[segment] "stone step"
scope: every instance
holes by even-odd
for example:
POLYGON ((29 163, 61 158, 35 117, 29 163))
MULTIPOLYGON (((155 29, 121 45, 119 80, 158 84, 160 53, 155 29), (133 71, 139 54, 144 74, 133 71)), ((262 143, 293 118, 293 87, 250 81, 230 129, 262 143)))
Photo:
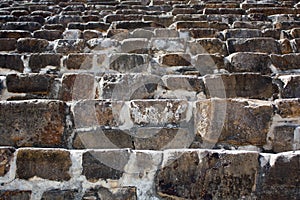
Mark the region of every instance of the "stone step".
POLYGON ((261 197, 265 199, 270 199, 274 197, 282 199, 289 199, 300 195, 297 187, 299 158, 299 151, 276 154, 270 154, 247 151, 194 150, 141 151, 124 149, 114 150, 90 150, 80 151, 57 149, 46 149, 24 148, 17 150, 7 147, 1 149, 6 158, 4 170, 2 174, 1 198, 18 198, 26 200, 32 198, 45 198, 53 199, 58 198, 73 199, 78 196, 82 199, 97 199, 99 194, 104 199, 132 199, 140 198, 145 199, 153 197, 162 198, 169 196, 188 199, 221 197, 222 199, 243 198, 254 198, 261 197), (92 184, 106 181, 105 185, 96 187, 92 184), (52 185, 54 181, 58 183, 54 189, 52 185), (22 183, 22 189, 15 190, 22 183), (196 191, 192 188, 203 188, 196 191), (232 187, 237 188, 232 192, 232 187), (36 187, 37 184, 44 187, 36 187), (79 190, 84 186, 85 190, 79 190), (209 181, 209 185, 205 184, 209 181))

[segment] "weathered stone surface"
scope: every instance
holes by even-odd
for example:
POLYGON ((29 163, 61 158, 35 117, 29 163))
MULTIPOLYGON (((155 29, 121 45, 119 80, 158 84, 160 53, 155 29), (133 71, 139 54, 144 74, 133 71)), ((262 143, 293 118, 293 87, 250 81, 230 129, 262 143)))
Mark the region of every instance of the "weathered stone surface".
POLYGON ((300 99, 279 99, 275 101, 275 104, 277 108, 277 112, 281 117, 286 118, 299 118, 300 116, 300 99))
POLYGON ((133 135, 129 131, 117 129, 107 129, 99 127, 99 128, 88 130, 90 131, 76 131, 76 134, 74 138, 73 144, 73 148, 78 149, 112 149, 125 148, 129 148, 133 149, 134 147, 132 136, 133 135))
POLYGON ((50 190, 43 193, 41 200, 60 200, 71 199, 75 199, 76 193, 79 191, 75 190, 65 190, 53 189, 55 190, 50 190))
POLYGON ((283 88, 282 88, 280 93, 282 98, 299 98, 300 96, 300 83, 299 85, 300 80, 300 76, 298 75, 282 75, 284 76, 279 76, 279 79, 284 83, 283 88))
POLYGON ((62 35, 64 40, 73 40, 80 39, 82 35, 82 31, 80 30, 76 30, 78 29, 72 30, 73 29, 69 30, 65 30, 62 35))
POLYGON ((175 30, 171 29, 160 28, 156 29, 154 31, 154 36, 157 37, 161 37, 159 38, 166 37, 168 38, 173 37, 179 37, 179 33, 175 30))
POLYGON ((62 31, 60 30, 38 30, 33 33, 33 37, 37 38, 44 39, 51 41, 58 39, 61 39, 62 37, 62 31))
POLYGON ((114 54, 110 56, 109 69, 115 70, 115 71, 123 73, 128 72, 133 72, 141 70, 145 70, 147 68, 148 62, 147 55, 136 54, 118 53, 119 54, 114 54))
POLYGON ((280 41, 279 39, 280 49, 280 50, 282 54, 288 54, 293 53, 293 51, 290 41, 287 39, 281 39, 280 41))
MULTIPOLYGON (((187 30, 189 31, 191 37, 196 38, 214 38, 216 35, 218 31, 217 29, 213 28, 192 28, 187 30)), ((184 30, 183 28, 182 30, 184 30)))
POLYGON ((229 152, 223 153, 219 151, 198 151, 182 152, 170 151, 165 153, 165 156, 162 168, 159 172, 155 180, 157 193, 161 198, 180 199, 235 199, 242 198, 252 199, 256 196, 254 195, 256 182, 256 174, 258 171, 258 153, 238 153, 234 154, 229 152))
POLYGON ((33 101, 23 101, 1 102, 0 105, 1 112, 0 121, 0 144, 3 146, 15 146, 19 147, 24 146, 55 147, 65 146, 64 145, 65 117, 67 109, 67 106, 63 102, 57 101, 33 101))
POLYGON ((300 28, 296 28, 292 29, 290 33, 293 38, 300 38, 300 28))
POLYGON ((91 69, 93 66, 93 59, 94 55, 90 53, 81 53, 83 54, 76 53, 72 53, 68 55, 68 56, 64 61, 64 65, 69 69, 80 69, 84 70, 87 69, 91 69))
POLYGON ((44 52, 48 46, 49 44, 49 42, 48 41, 44 39, 28 38, 22 38, 17 41, 17 50, 20 52, 44 52))
POLYGON ((159 76, 152 75, 138 74, 122 74, 124 75, 118 74, 107 74, 103 76, 100 87, 102 88, 102 96, 101 94, 102 99, 122 100, 143 99, 151 99, 155 98, 158 92, 160 86, 164 86, 163 85, 159 76))
POLYGON ((119 115, 121 111, 123 104, 122 102, 115 102, 113 101, 111 102, 91 100, 87 100, 85 101, 79 102, 75 104, 74 109, 74 116, 75 126, 76 128, 87 127, 103 126, 116 127, 116 126, 120 125, 119 119, 119 115))
POLYGON ((84 47, 84 40, 80 39, 76 40, 67 40, 59 39, 61 40, 56 40, 56 42, 55 49, 54 49, 56 53, 79 53, 83 51, 84 47))
POLYGON ((64 74, 62 78, 62 85, 60 93, 61 93, 61 97, 60 98, 65 101, 79 100, 86 99, 94 99, 95 97, 96 87, 95 89, 96 84, 95 77, 91 74, 86 74, 82 73, 84 74, 64 74))
POLYGON ((192 76, 176 75, 166 75, 162 77, 162 80, 166 88, 170 90, 175 90, 194 91, 198 93, 204 91, 204 84, 202 78, 200 78, 196 76, 192 76))
POLYGON ((0 176, 5 176, 10 169, 12 158, 13 160, 15 149, 13 148, 5 147, 1 147, 0 150, 0 176))
POLYGON ((186 41, 184 39, 178 38, 152 38, 150 42, 150 47, 152 51, 156 52, 160 51, 165 52, 184 52, 185 50, 186 45, 186 41))
POLYGON ((272 119, 273 113, 273 108, 270 102, 264 101, 257 101, 235 100, 236 99, 229 100, 222 99, 218 100, 204 100, 198 101, 196 105, 195 118, 196 134, 201 136, 203 142, 202 147, 212 147, 216 144, 226 147, 228 145, 235 145, 240 146, 251 145, 262 146, 266 143, 266 139, 272 119))
POLYGON ((224 57, 220 55, 216 54, 199 54, 193 59, 195 60, 194 63, 195 68, 199 71, 202 76, 206 75, 207 74, 211 74, 215 73, 219 70, 221 69, 225 69, 225 66, 224 57))
POLYGON ((256 99, 267 99, 271 98, 278 93, 278 87, 272 82, 272 78, 258 74, 250 73, 245 73, 241 74, 233 74, 227 75, 229 74, 217 75, 206 75, 204 78, 206 89, 206 93, 208 97, 232 98, 239 97, 249 98, 256 99))
POLYGON ((84 30, 82 34, 82 38, 85 40, 89 40, 93 38, 97 38, 102 37, 102 33, 100 31, 94 30, 84 30))
POLYGON ((178 21, 174 23, 176 24, 175 25, 176 29, 194 28, 214 28, 219 30, 223 30, 229 28, 228 25, 228 24, 220 22, 216 22, 198 21, 178 21))
POLYGON ((143 16, 144 20, 151 21, 152 21, 162 26, 163 27, 169 27, 173 22, 173 16, 165 15, 164 16, 160 15, 161 16, 153 15, 145 15, 143 16))
POLYGON ((261 21, 235 21, 232 26, 232 28, 239 28, 256 29, 260 29, 273 28, 273 26, 272 22, 263 21, 259 20, 261 21))
POLYGON ((190 66, 191 64, 191 58, 189 54, 179 53, 174 53, 172 54, 166 54, 161 56, 161 61, 160 61, 163 66, 190 66))
POLYGON ((197 39, 196 42, 190 42, 189 45, 190 50, 192 54, 214 54, 227 55, 227 49, 225 43, 219 39, 215 38, 203 38, 201 39, 197 39))
POLYGON ((89 181, 94 182, 98 181, 99 179, 108 181, 108 179, 113 180, 117 180, 121 178, 123 174, 125 169, 124 168, 126 165, 129 159, 130 155, 130 151, 125 149, 126 150, 108 150, 88 151, 83 154, 83 159, 82 163, 83 169, 82 173, 89 181))
POLYGON ((205 8, 203 12, 203 14, 236 14, 241 15, 245 14, 244 10, 239 8, 205 8))
POLYGON ((271 74, 271 68, 270 70, 271 64, 271 60, 268 54, 259 53, 243 52, 239 52, 229 55, 226 59, 230 64, 227 69, 230 72, 255 72, 263 74, 271 74))
POLYGON ((24 30, 33 31, 37 30, 41 28, 41 24, 36 22, 5 22, 7 23, 3 24, 2 29, 5 30, 24 30))
POLYGON ((281 53, 280 46, 278 42, 272 38, 253 38, 249 39, 231 39, 227 40, 227 44, 229 53, 240 52, 255 52, 280 54, 281 53))
POLYGON ((30 55, 28 65, 32 72, 37 73, 39 73, 42 68, 51 67, 53 67, 58 70, 60 68, 60 64, 62 56, 61 54, 43 53, 35 53, 30 55))
POLYGON ((283 125, 278 125, 273 128, 272 133, 274 136, 274 138, 272 140, 272 150, 276 153, 282 152, 295 150, 297 148, 295 148, 297 144, 297 135, 296 128, 300 126, 295 124, 287 124, 283 125))
POLYGON ((298 150, 297 152, 285 154, 285 153, 273 155, 268 160, 267 156, 263 157, 260 157, 260 161, 263 168, 260 173, 261 174, 257 191, 258 195, 263 199, 269 200, 274 199, 298 199, 300 196, 299 186, 300 178, 299 168, 300 166, 300 155, 298 150))
POLYGON ((39 93, 44 94, 49 92, 50 90, 55 77, 53 76, 42 74, 44 75, 36 74, 10 74, 6 76, 6 81, 7 89, 9 92, 22 93, 39 93))
POLYGON ((130 38, 122 41, 121 46, 121 51, 124 53, 132 53, 143 54, 147 53, 149 49, 148 46, 148 40, 145 38, 130 38))
POLYGON ((225 39, 234 38, 249 38, 262 37, 262 32, 258 29, 228 29, 223 31, 224 37, 225 39))
POLYGON ((16 46, 17 42, 15 38, 0 38, 0 51, 11 51, 15 50, 17 45, 16 46))
POLYGON ((0 68, 4 68, 14 70, 21 72, 23 72, 24 68, 24 65, 20 54, 0 54, 0 68))
POLYGON ((0 38, 16 38, 14 39, 24 38, 31 37, 31 35, 29 31, 17 30, 0 30, 0 38))
POLYGON ((191 120, 191 114, 189 108, 189 103, 184 100, 143 100, 145 101, 139 100, 134 100, 130 102, 130 115, 134 124, 138 125, 149 126, 156 126, 165 127, 171 124, 173 125, 178 124, 176 125, 187 123, 191 120))
POLYGON ((16 172, 16 176, 21 179, 29 179, 35 177, 35 176, 41 178, 51 180, 59 181, 68 180, 71 178, 69 173, 69 169, 72 163, 69 152, 64 150, 47 150, 37 149, 39 150, 33 149, 19 149, 17 153, 17 159, 16 163, 17 167, 16 172))
POLYGON ((272 63, 278 70, 283 71, 296 69, 300 69, 300 54, 298 53, 296 54, 291 54, 279 55, 273 54, 271 55, 271 59, 272 63))
POLYGON ((114 188, 114 190, 113 192, 106 188, 102 187, 95 187, 97 188, 90 189, 86 191, 83 197, 83 200, 96 200, 107 199, 122 200, 126 199, 127 200, 135 200, 137 199, 136 188, 134 187, 130 187, 114 188))
POLYGON ((1 190, 0 193, 0 198, 4 200, 30 200, 32 191, 13 190, 9 191, 11 190, 1 190))
POLYGON ((159 28, 163 28, 163 26, 151 21, 119 21, 117 22, 112 22, 112 24, 111 26, 118 29, 129 29, 146 28, 151 28, 151 27, 155 28, 155 27, 159 28))

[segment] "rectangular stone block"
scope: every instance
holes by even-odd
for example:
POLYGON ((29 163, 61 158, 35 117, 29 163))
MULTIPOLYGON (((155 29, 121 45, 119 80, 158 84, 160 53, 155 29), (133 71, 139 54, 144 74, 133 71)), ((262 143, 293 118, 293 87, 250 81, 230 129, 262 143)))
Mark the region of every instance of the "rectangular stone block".
POLYGON ((257 29, 245 29, 241 28, 239 29, 227 29, 223 31, 223 33, 225 40, 229 39, 230 38, 249 38, 262 37, 262 33, 261 30, 257 29))
POLYGON ((138 20, 134 21, 124 21, 112 22, 112 26, 118 29, 129 29, 146 28, 161 28, 162 26, 154 22, 150 21, 141 21, 138 20))
POLYGON ((169 54, 165 54, 160 57, 160 61, 163 66, 171 66, 169 67, 176 66, 190 66, 191 64, 191 58, 189 54, 179 53, 171 53, 169 54))
POLYGON ((45 94, 49 93, 53 83, 55 77, 50 75, 42 74, 10 74, 6 76, 6 81, 7 89, 9 92, 22 93, 34 93, 45 94))
POLYGON ((1 30, 0 33, 0 38, 12 38, 16 39, 23 38, 31 37, 31 33, 29 31, 19 30, 1 30))
POLYGON ((300 76, 298 75, 281 75, 283 76, 279 76, 279 80, 281 80, 284 84, 281 89, 280 93, 282 98, 299 98, 300 96, 300 83, 299 85, 300 80, 300 76))
POLYGON ((283 118, 299 118, 300 116, 300 99, 279 99, 274 101, 275 104, 277 109, 277 113, 283 118))
POLYGON ((76 190, 65 190, 54 189, 46 191, 45 191, 42 196, 42 200, 51 200, 56 199, 54 200, 65 199, 75 199, 75 198, 78 193, 78 191, 76 190))
POLYGON ((270 53, 279 54, 281 53, 280 46, 278 42, 272 38, 252 38, 250 39, 231 39, 227 40, 227 44, 228 50, 230 54, 236 52, 256 52, 267 53, 272 54, 270 53))
POLYGON ((50 67, 50 71, 52 67, 53 71, 54 69, 54 72, 59 70, 62 56, 61 54, 43 53, 33 53, 35 54, 31 54, 29 58, 29 62, 28 64, 31 71, 35 73, 39 73, 42 69, 43 68, 50 67))
POLYGON ((273 54, 270 56, 271 58, 272 63, 278 70, 283 71, 300 69, 300 54, 298 53, 294 54, 290 54, 280 55, 273 54))
POLYGON ((0 68, 4 68, 14 70, 21 72, 23 72, 24 68, 24 65, 20 54, 0 54, 0 68))
POLYGON ((93 60, 94 54, 88 53, 72 53, 67 56, 67 57, 64 61, 64 65, 69 69, 79 69, 83 70, 90 69, 93 67, 93 60))
POLYGON ((23 30, 32 31, 30 32, 37 30, 41 28, 41 24, 36 22, 7 22, 3 24, 2 29, 3 30, 23 30))
POLYGON ((155 52, 160 52, 158 51, 167 52, 184 52, 186 48, 186 42, 184 39, 178 38, 154 38, 152 39, 151 40, 149 46, 152 51, 155 52))
POLYGON ((0 176, 2 177, 6 175, 9 171, 11 166, 12 159, 13 161, 15 149, 11 147, 0 147, 0 176))
POLYGON ((42 52, 46 51, 47 46, 48 48, 49 43, 48 41, 44 39, 28 38, 20 38, 22 39, 18 39, 17 44, 17 48, 18 52, 22 52, 20 53, 27 52, 42 52))
POLYGON ((200 38, 202 39, 197 39, 196 42, 192 42, 188 43, 188 47, 193 55, 200 54, 219 54, 223 56, 225 56, 228 54, 226 45, 224 42, 217 38, 200 38))
POLYGON ((198 21, 178 21, 174 23, 176 29, 195 28, 214 28, 220 31, 225 29, 229 29, 228 24, 220 22, 216 22, 198 21))
POLYGON ((238 74, 208 75, 204 77, 204 80, 206 89, 206 93, 207 97, 231 98, 239 97, 255 99, 268 99, 279 94, 278 87, 272 82, 272 78, 268 76, 263 76, 259 74, 251 73, 240 73, 238 74))
POLYGON ((15 189, 17 190, 0 190, 0 198, 4 200, 8 199, 21 200, 30 200, 31 198, 31 193, 33 192, 26 190, 21 190, 15 189))
POLYGON ((57 39, 62 39, 62 31, 60 30, 38 30, 33 33, 33 37, 41 39, 45 39, 49 41, 53 41, 57 39))
POLYGON ((273 105, 267 101, 252 101, 233 99, 225 100, 227 99, 213 99, 211 100, 201 100, 196 103, 195 116, 195 127, 196 131, 195 134, 200 136, 202 141, 201 147, 207 148, 222 147, 229 148, 233 146, 242 146, 253 145, 261 147, 266 143, 266 139, 271 123, 273 115, 273 105))
POLYGON ((17 178, 24 179, 28 179, 36 177, 56 181, 68 181, 71 177, 69 173, 69 168, 71 167, 72 163, 69 152, 64 150, 42 149, 19 149, 17 153, 16 170, 16 174, 17 178))
POLYGON ((137 192, 135 187, 123 187, 113 188, 113 191, 110 189, 102 187, 95 187, 97 188, 92 188, 87 190, 84 195, 83 198, 84 200, 87 199, 87 200, 92 199, 98 199, 98 196, 101 196, 101 198, 108 199, 114 199, 119 200, 123 199, 130 200, 136 200, 137 198, 137 192))
POLYGON ((258 160, 258 153, 240 152, 236 152, 232 153, 228 151, 223 152, 210 150, 179 151, 173 150, 164 153, 164 157, 161 168, 158 173, 155 179, 155 185, 157 193, 161 198, 171 197, 181 199, 213 199, 217 198, 226 199, 238 199, 242 197, 247 199, 251 199, 255 198, 256 175, 258 172, 259 165, 258 160))
POLYGON ((14 146, 18 147, 27 146, 50 147, 63 147, 67 144, 65 142, 66 120, 66 112, 68 111, 68 107, 62 102, 58 101, 36 100, 29 101, 22 101, 0 102, 0 109, 1 113, 0 118, 0 144, 3 146, 14 146))
POLYGON ((14 51, 16 48, 17 40, 14 38, 0 38, 0 51, 14 51))
POLYGON ((127 72, 135 72, 135 70, 147 69, 146 68, 148 67, 148 55, 146 54, 136 54, 118 53, 114 53, 116 54, 112 54, 109 58, 109 69, 119 72, 123 73, 127 72))
POLYGON ((55 40, 55 44, 56 43, 54 51, 57 53, 81 53, 83 51, 85 44, 84 45, 84 40, 80 39, 74 40, 70 40, 58 39, 60 40, 55 40))

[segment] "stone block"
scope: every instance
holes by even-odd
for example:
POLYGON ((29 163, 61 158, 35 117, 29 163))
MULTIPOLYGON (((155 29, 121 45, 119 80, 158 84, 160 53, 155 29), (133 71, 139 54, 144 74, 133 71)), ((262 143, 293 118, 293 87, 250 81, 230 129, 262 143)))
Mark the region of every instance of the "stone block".
POLYGON ((277 68, 275 69, 282 71, 295 70, 300 69, 300 54, 298 53, 294 54, 290 54, 280 55, 273 54, 269 57, 271 57, 272 64, 277 68))
POLYGON ((216 22, 198 21, 178 21, 174 23, 176 29, 182 29, 199 28, 214 28, 220 31, 224 30, 229 28, 228 24, 220 22, 216 22))
POLYGON ((144 54, 148 53, 149 48, 148 47, 148 39, 144 38, 130 38, 128 39, 124 39, 121 43, 121 51, 124 53, 131 53, 144 54))
POLYGON ((272 131, 273 139, 271 140, 272 144, 272 149, 275 153, 279 153, 281 152, 297 150, 296 146, 294 145, 299 145, 299 140, 298 142, 296 138, 300 136, 298 132, 297 127, 300 127, 299 125, 293 124, 283 124, 285 125, 280 125, 274 126, 274 127, 272 131))
POLYGON ((20 52, 42 52, 46 51, 47 46, 48 48, 49 43, 48 41, 44 39, 28 38, 22 38, 17 41, 17 50, 20 52))
POLYGON ((151 21, 119 21, 117 22, 112 22, 112 26, 118 29, 127 29, 132 30, 130 29, 145 28, 163 28, 163 26, 151 21))
POLYGON ((0 176, 4 176, 9 172, 11 165, 11 161, 13 160, 14 156, 15 149, 11 147, 1 147, 0 150, 0 176))
POLYGON ((41 28, 41 24, 37 22, 7 22, 2 25, 2 30, 25 30, 30 31, 32 32, 41 28))
POLYGON ((299 151, 295 151, 297 152, 293 152, 271 155, 268 159, 267 156, 260 157, 260 161, 262 166, 261 174, 259 182, 259 186, 257 190, 258 195, 262 198, 267 200, 276 199, 298 199, 300 196, 300 192, 298 187, 300 178, 299 167, 300 156, 299 151))
POLYGON ((267 53, 272 54, 270 53, 279 54, 281 53, 280 45, 275 39, 271 38, 252 38, 250 39, 231 39, 227 40, 227 42, 228 50, 230 54, 236 52, 256 52, 267 53))
POLYGON ((184 39, 176 38, 152 38, 150 42, 150 47, 152 51, 156 52, 160 51, 165 52, 184 52, 186 47, 186 42, 184 39))
POLYGON ((15 38, 0 38, 0 51, 13 51, 15 50, 17 46, 17 42, 15 38))
POLYGON ((227 69, 229 72, 233 73, 238 72, 236 73, 245 72, 256 72, 262 74, 271 74, 272 72, 270 68, 272 63, 270 57, 266 54, 262 53, 242 52, 238 52, 232 54, 227 57, 226 58, 226 59, 229 63, 230 64, 227 69))
POLYGON ((126 149, 122 150, 96 150, 98 151, 92 150, 88 151, 83 154, 82 166, 83 166, 82 174, 91 182, 95 182, 99 180, 106 180, 104 181, 113 180, 119 180, 123 175, 126 166, 130 157, 130 151, 126 149))
POLYGON ((0 68, 4 68, 14 70, 21 72, 23 72, 24 68, 24 65, 20 54, 0 54, 0 68))
MULTIPOLYGON (((215 38, 218 31, 217 29, 213 28, 192 28, 188 29, 189 32, 191 37, 194 38, 215 38)), ((183 28, 182 30, 184 30, 183 28)))
POLYGON ((54 190, 49 190, 44 192, 42 196, 41 200, 58 200, 71 199, 75 199, 76 196, 78 192, 77 190, 66 190, 52 189, 54 190))
POLYGON ((135 200, 137 199, 136 188, 134 187, 128 187, 114 188, 114 192, 109 189, 102 187, 95 187, 97 188, 88 189, 85 193, 83 197, 83 200, 96 200, 105 199, 124 200, 122 199, 131 200, 135 200))
POLYGON ((241 28, 237 29, 228 29, 223 31, 223 34, 225 39, 234 38, 249 38, 262 37, 262 33, 261 30, 257 29, 246 29, 241 28))
POLYGON ((242 74, 234 74, 228 75, 230 74, 216 75, 208 75, 204 77, 204 80, 206 89, 206 93, 208 97, 230 98, 241 97, 255 99, 268 99, 273 97, 273 96, 278 94, 278 87, 272 82, 272 78, 258 74, 250 73, 244 73, 242 74))
POLYGON ((12 38, 16 39, 23 38, 31 37, 31 33, 29 31, 19 30, 0 30, 0 38, 12 38))
POLYGON ((95 100, 85 100, 87 101, 82 101, 75 104, 74 107, 73 111, 75 127, 77 128, 92 127, 102 126, 115 127, 116 127, 122 124, 119 120, 119 118, 120 114, 123 103, 121 102, 114 101, 110 102, 95 100))
POLYGON ((61 68, 60 67, 62 55, 61 54, 43 53, 33 53, 35 54, 31 54, 29 58, 29 62, 28 65, 32 72, 37 73, 39 73, 41 69, 48 67, 53 67, 57 69, 61 68))
POLYGON ((73 148, 78 149, 112 149, 127 148, 134 149, 133 138, 132 133, 129 132, 129 131, 117 129, 118 128, 108 129, 97 127, 99 128, 88 130, 90 131, 79 131, 81 130, 76 131, 76 134, 74 138, 73 144, 73 148))
POLYGON ((189 43, 189 47, 192 54, 196 55, 197 54, 218 54, 223 55, 223 56, 228 54, 227 51, 227 49, 225 43, 219 39, 215 38, 204 38, 200 39, 197 39, 196 42, 193 42, 189 43))
POLYGON ((300 116, 300 99, 279 99, 275 101, 275 104, 277 109, 277 113, 283 118, 299 118, 300 116))
POLYGON ((300 80, 300 76, 298 75, 282 75, 284 76, 279 76, 279 80, 281 80, 284 84, 281 89, 280 93, 282 98, 299 98, 300 96, 300 83, 299 85, 300 80))
POLYGON ((140 70, 146 70, 148 65, 148 59, 147 55, 137 54, 117 53, 113 54, 112 54, 109 59, 110 59, 109 64, 109 69, 114 70, 118 72, 124 73, 127 72, 134 72, 135 70, 139 71, 140 70))
POLYGON ((167 54, 163 55, 160 57, 160 61, 163 66, 190 66, 191 64, 191 58, 189 54, 179 53, 174 53, 172 54, 167 54))
POLYGON ((89 40, 95 38, 100 38, 102 37, 102 33, 100 31, 94 30, 84 30, 82 34, 82 38, 85 40, 89 40))
POLYGON ((41 39, 45 39, 49 41, 52 41, 57 39, 61 39, 62 37, 62 31, 60 30, 38 30, 33 33, 33 37, 41 39))
POLYGON ((182 90, 190 91, 194 91, 198 93, 203 92, 204 90, 204 84, 202 78, 200 78, 196 76, 175 75, 166 75, 162 77, 162 81, 163 81, 165 87, 169 90, 177 90, 184 91, 182 90))
POLYGON ((0 120, 0 128, 1 138, 0 142, 1 146, 14 146, 18 147, 27 146, 50 147, 61 147, 65 146, 65 132, 65 128, 66 124, 65 119, 68 108, 63 102, 57 101, 32 100, 30 101, 20 101, 2 102, 0 104, 1 113, 0 120))
POLYGON ((46 150, 38 149, 19 149, 17 153, 16 170, 16 174, 17 178, 21 179, 25 179, 27 180, 36 177, 56 181, 68 181, 71 177, 69 173, 69 168, 71 167, 72 163, 69 152, 64 150, 56 150, 44 149, 46 150))
POLYGON ((179 37, 179 33, 175 30, 174 29, 158 28, 159 29, 155 29, 154 32, 154 36, 160 38, 162 38, 167 37, 165 38, 179 37))
POLYGON ((96 85, 95 77, 91 74, 64 74, 62 78, 62 85, 60 93, 61 93, 61 97, 60 98, 64 101, 80 100, 87 99, 95 99, 96 85))
POLYGON ((194 59, 194 64, 195 68, 199 71, 202 76, 206 75, 207 74, 213 74, 218 72, 218 70, 223 69, 225 69, 225 66, 224 57, 220 55, 216 54, 198 54, 194 59))
POLYGON ((258 173, 258 153, 248 153, 244 152, 238 153, 231 153, 229 152, 223 153, 219 151, 187 151, 183 152, 174 150, 176 151, 166 151, 162 168, 159 171, 155 179, 155 184, 158 195, 162 198, 167 198, 169 197, 183 199, 213 199, 217 198, 226 199, 237 199, 241 197, 251 199, 255 198, 256 173, 258 173))
POLYGON ((6 76, 6 81, 7 89, 9 92, 22 93, 36 93, 45 94, 49 93, 53 82, 55 77, 50 75, 42 74, 10 74, 6 76))
POLYGON ((66 40, 60 39, 55 41, 56 43, 54 51, 57 53, 66 53, 64 54, 71 53, 81 53, 83 51, 84 47, 84 40, 80 39, 76 40, 66 40))
POLYGON ((266 142, 266 138, 271 124, 273 113, 273 108, 272 104, 266 101, 253 101, 229 99, 215 99, 213 100, 201 100, 196 103, 195 118, 196 135, 200 136, 202 140, 201 147, 211 148, 215 146, 225 146, 223 147, 253 145, 262 147, 266 142))
POLYGON ((70 53, 64 61, 64 65, 69 69, 83 69, 81 70, 91 69, 93 66, 93 59, 94 55, 90 53, 70 53))
POLYGON ((8 200, 12 199, 15 200, 30 200, 31 198, 31 193, 32 193, 31 191, 23 190, 0 190, 0 198, 4 200, 8 199, 8 200))

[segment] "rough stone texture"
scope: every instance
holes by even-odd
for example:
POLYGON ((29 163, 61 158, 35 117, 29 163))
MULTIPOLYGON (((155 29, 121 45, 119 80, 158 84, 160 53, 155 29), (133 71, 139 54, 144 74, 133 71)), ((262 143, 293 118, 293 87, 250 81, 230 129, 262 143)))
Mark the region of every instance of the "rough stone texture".
POLYGON ((133 72, 136 70, 146 69, 148 64, 146 59, 143 55, 137 54, 133 54, 135 55, 129 54, 124 53, 122 54, 114 54, 110 56, 109 68, 118 72, 124 73, 127 72, 133 72))
POLYGON ((23 72, 24 68, 24 65, 22 60, 21 59, 21 55, 15 54, 0 54, 0 68, 4 68, 14 70, 21 72, 23 72))
POLYGON ((13 154, 15 150, 16 149, 12 148, 1 147, 0 150, 0 176, 2 176, 6 175, 9 170, 10 170, 11 162, 13 158, 14 155, 13 154))
POLYGON ((210 38, 206 39, 197 39, 195 44, 191 43, 190 45, 191 53, 194 54, 206 53, 213 54, 227 55, 227 49, 225 43, 219 39, 215 38, 210 38))
POLYGON ((27 180, 36 176, 45 179, 59 181, 68 180, 71 178, 69 173, 69 169, 71 165, 71 160, 69 151, 59 150, 48 150, 20 149, 17 153, 17 161, 16 166, 17 164, 16 176, 21 179, 27 179, 27 180))
POLYGON ((167 55, 162 55, 161 60, 162 65, 169 66, 190 66, 191 64, 191 59, 189 54, 165 54, 167 55))
POLYGON ((271 67, 271 60, 267 54, 257 53, 242 52, 238 52, 238 53, 231 54, 231 55, 227 57, 227 59, 230 64, 229 68, 228 66, 228 71, 231 72, 257 72, 263 74, 270 74, 271 72, 270 65, 271 67))
POLYGON ((44 52, 49 44, 47 40, 43 39, 27 38, 22 38, 17 41, 17 50, 20 52, 44 52))
POLYGON ((68 40, 58 39, 60 40, 56 40, 57 45, 55 45, 55 49, 54 49, 56 53, 77 53, 81 52, 84 48, 84 41, 82 39, 72 40, 68 40))
POLYGON ((1 114, 0 119, 0 134, 1 140, 0 144, 3 146, 15 146, 19 147, 24 146, 57 147, 60 146, 64 146, 65 117, 68 109, 66 105, 62 102, 58 101, 46 101, 33 100, 29 101, 23 101, 1 102, 0 105, 1 114))
POLYGON ((208 97, 232 98, 237 97, 242 97, 256 99, 267 99, 271 98, 278 93, 278 87, 272 82, 272 78, 268 76, 263 76, 258 74, 250 73, 242 73, 244 74, 218 75, 208 75, 204 77, 204 80, 206 88, 206 93, 208 97))
POLYGON ((62 78, 61 96, 61 100, 66 101, 76 100, 89 99, 94 99, 95 95, 95 77, 91 74, 64 74, 62 78))
POLYGON ((42 196, 41 200, 60 200, 71 199, 75 199, 75 198, 77 191, 75 190, 60 190, 56 189, 58 190, 52 190, 44 192, 42 196))
POLYGON ((16 49, 17 40, 13 38, 0 38, 0 51, 12 51, 16 49))
POLYGON ((300 86, 299 82, 300 80, 300 76, 298 75, 283 75, 285 76, 280 76, 279 79, 284 83, 283 87, 281 91, 281 97, 284 98, 299 98, 300 96, 300 86))
POLYGON ((60 66, 60 60, 62 56, 63 55, 58 54, 44 53, 38 53, 34 54, 30 54, 32 55, 29 57, 29 64, 28 62, 29 68, 33 71, 31 72, 38 73, 42 68, 51 67, 49 66, 54 67, 54 71, 55 71, 59 70, 60 66))
POLYGON ((128 187, 116 188, 115 187, 113 192, 106 188, 102 187, 96 187, 98 188, 87 190, 83 197, 83 200, 87 200, 91 199, 96 200, 106 199, 123 200, 135 200, 137 199, 136 192, 136 188, 132 187, 128 187))
POLYGON ((7 190, 0 190, 0 198, 4 200, 30 200, 31 196, 31 191, 27 191, 15 190, 11 191, 7 190))
POLYGON ((83 165, 82 163, 83 169, 82 173, 89 181, 94 182, 98 181, 99 179, 108 181, 108 179, 113 180, 117 180, 121 178, 124 172, 124 168, 126 165, 129 159, 130 153, 128 150, 118 150, 110 151, 101 150, 97 151, 89 151, 83 154, 83 165))
POLYGON ((207 145, 211 147, 215 144, 223 146, 232 145, 242 146, 251 145, 260 146, 260 147, 266 143, 266 137, 270 127, 273 114, 273 108, 271 104, 265 101, 226 100, 222 99, 218 100, 202 100, 197 102, 195 113, 195 124, 196 134, 201 136, 203 143, 201 146, 206 147, 207 145))
POLYGON ((272 54, 271 57, 272 63, 278 70, 283 71, 297 69, 299 69, 300 63, 300 54, 290 54, 280 55, 272 54))
POLYGON ((166 156, 164 160, 163 165, 158 174, 155 180, 157 192, 161 198, 176 199, 235 199, 242 196, 248 199, 251 199, 255 197, 253 194, 255 190, 256 180, 256 173, 258 173, 258 153, 231 154, 230 152, 225 153, 217 152, 196 151, 190 152, 182 152, 170 151, 165 153, 166 156), (244 163, 242 168, 239 163, 244 163))
POLYGON ((227 44, 229 53, 240 52, 255 52, 280 54, 281 53, 279 43, 275 40, 272 38, 253 38, 249 39, 231 39, 227 40, 227 44))
POLYGON ((29 74, 11 74, 7 75, 6 80, 7 89, 9 92, 22 93, 39 93, 44 94, 49 92, 51 88, 51 86, 54 80, 54 76, 45 75, 33 74, 27 75, 29 74))
POLYGON ((275 101, 275 106, 276 104, 278 114, 282 117, 285 118, 298 118, 300 115, 300 99, 280 99, 275 101))
MULTIPOLYGON (((300 162, 300 157, 299 153, 292 153, 290 154, 286 154, 272 155, 268 163, 266 163, 260 173, 262 174, 260 182, 258 186, 259 191, 258 192, 259 196, 263 199, 269 200, 274 199, 298 199, 300 196, 299 186, 300 178, 299 168, 300 162)), ((267 159, 261 157, 260 160, 261 163, 265 163, 267 159)))
POLYGON ((65 66, 69 69, 91 69, 93 66, 93 59, 94 55, 92 54, 84 54, 72 53, 74 54, 69 54, 67 58, 64 63, 65 66))
POLYGON ((284 124, 286 125, 281 125, 275 126, 273 130, 274 138, 272 142, 272 150, 277 153, 280 152, 291 151, 295 149, 296 141, 294 140, 297 140, 296 129, 300 125, 292 124, 284 124))

